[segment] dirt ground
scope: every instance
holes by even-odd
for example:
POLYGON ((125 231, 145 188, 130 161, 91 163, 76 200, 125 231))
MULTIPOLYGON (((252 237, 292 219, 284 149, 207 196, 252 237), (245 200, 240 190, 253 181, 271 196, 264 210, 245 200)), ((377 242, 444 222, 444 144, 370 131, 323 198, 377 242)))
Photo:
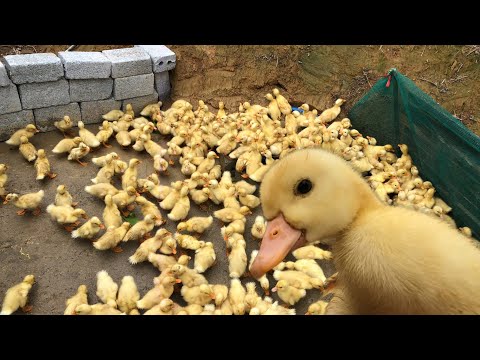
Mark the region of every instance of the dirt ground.
MULTIPOLYGON (((84 209, 89 217, 97 216, 102 220, 103 202, 85 192, 84 187, 90 184, 99 168, 92 163, 83 168, 76 162, 67 161, 65 154, 57 155, 51 152, 56 143, 64 137, 56 131, 36 135, 31 141, 38 148, 46 149, 53 171, 59 175, 53 180, 37 181, 33 165, 24 160, 16 148, 0 142, 0 163, 7 163, 9 179, 6 187, 8 191, 22 194, 45 189, 45 195, 42 205, 42 213, 38 217, 28 214, 22 217, 15 214, 18 209, 11 204, 0 206, 0 294, 2 298, 9 287, 21 281, 26 274, 34 274, 37 281, 31 291, 30 302, 33 306, 32 314, 63 314, 66 300, 75 293, 80 284, 87 285, 89 292, 89 303, 96 303, 96 273, 101 270, 106 270, 119 285, 123 276, 132 275, 142 296, 153 286, 153 278, 160 273, 149 261, 132 266, 127 259, 134 253, 139 243, 134 242, 122 243, 123 252, 119 254, 109 251, 99 251, 94 249, 90 241, 83 239, 73 239, 62 227, 52 220, 45 210, 48 205, 54 201, 56 187, 61 184, 65 184, 80 208, 84 209)), ((225 244, 220 233, 221 222, 215 219, 211 228, 201 236, 202 240, 213 242, 217 257, 217 263, 204 274, 211 284, 229 284, 228 267, 225 244)), ((139 169, 141 179, 154 172, 152 160, 148 154, 136 152, 132 149, 126 150, 121 149, 114 139, 110 143, 115 146, 111 149, 98 149, 83 159, 90 161, 92 157, 104 155, 111 151, 116 151, 125 162, 134 157, 144 160, 139 169)), ((258 249, 259 243, 251 237, 250 230, 256 215, 261 213, 260 206, 248 217, 245 234, 248 258, 253 249, 258 249)), ((319 299, 321 293, 317 290, 309 290, 307 296, 295 306, 298 314, 304 314, 309 304, 319 299)), ((178 164, 170 170, 170 175, 160 178, 164 184, 184 178, 178 164)), ((210 202, 209 211, 205 212, 192 202, 192 207, 188 216, 207 216, 219 207, 210 202)), ((331 262, 321 260, 320 264, 328 278, 334 271, 331 262)), ((175 231, 177 223, 166 218, 167 212, 161 209, 163 217, 168 220, 165 227, 171 231, 175 231)), ((178 292, 171 297, 178 303, 185 304, 178 292)), ((231 164, 220 158, 220 163, 224 169, 230 168, 231 164)), ((184 251, 193 257, 189 264, 192 268, 194 251, 184 251)), ((93 131, 97 131, 98 125, 86 126, 93 131)), ((120 189, 119 176, 114 184, 120 189)), ((271 289, 276 281, 270 276, 271 289)), ((251 278, 244 278, 242 282, 255 281, 251 278)), ((237 174, 233 181, 242 180, 237 174)), ((154 134, 154 140, 159 139, 160 135, 154 134)), ((166 139, 159 142, 165 147, 166 139)), ((257 283, 258 292, 262 293, 261 289, 257 283)), ((275 293, 274 299, 278 300, 275 293)))

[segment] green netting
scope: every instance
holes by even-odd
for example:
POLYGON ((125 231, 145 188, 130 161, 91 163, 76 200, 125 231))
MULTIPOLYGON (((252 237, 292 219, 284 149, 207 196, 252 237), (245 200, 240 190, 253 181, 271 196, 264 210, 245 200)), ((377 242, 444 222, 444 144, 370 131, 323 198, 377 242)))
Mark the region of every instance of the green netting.
POLYGON ((417 166, 423 179, 433 182, 438 194, 454 209, 450 213, 459 226, 469 226, 477 239, 480 239, 480 138, 470 131, 457 119, 416 86, 410 79, 394 69, 390 71, 391 78, 390 87, 386 86, 389 79, 381 78, 366 95, 354 105, 349 114, 352 124, 362 133, 374 136, 380 144, 407 144, 414 162, 417 166))

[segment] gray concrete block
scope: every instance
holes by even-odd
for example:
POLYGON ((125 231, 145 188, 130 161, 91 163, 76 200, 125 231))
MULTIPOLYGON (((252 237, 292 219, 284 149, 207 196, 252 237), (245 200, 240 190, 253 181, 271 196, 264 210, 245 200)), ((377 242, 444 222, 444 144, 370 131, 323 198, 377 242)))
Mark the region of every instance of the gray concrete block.
POLYGON ((117 100, 121 100, 130 98, 143 96, 150 95, 154 93, 154 73, 140 75, 121 78, 116 78, 114 82, 114 98, 117 100))
POLYGON ((167 47, 163 45, 135 45, 135 47, 141 48, 147 52, 150 56, 152 60, 153 66, 153 72, 157 73, 174 69, 176 65, 176 54, 167 47))
POLYGON ((0 87, 0 114, 11 113, 20 111, 22 108, 19 96, 16 85, 11 82, 9 86, 0 87))
POLYGON ((11 81, 8 76, 7 73, 6 69, 3 63, 0 62, 0 87, 2 87, 9 86, 11 83, 11 81))
POLYGON ((24 110, 16 112, 5 114, 0 115, 0 141, 4 141, 8 139, 14 132, 22 128, 29 124, 34 124, 34 116, 32 110, 24 110))
POLYGON ((120 109, 121 105, 121 101, 117 101, 111 97, 110 99, 104 100, 85 102, 81 102, 80 105, 82 117, 82 121, 86 124, 93 123, 101 123, 103 120, 102 116, 112 110, 116 109, 120 109))
POLYGON ((100 79, 109 78, 111 74, 111 62, 105 55, 100 52, 59 52, 58 55, 62 62, 65 72, 65 77, 68 79, 100 79))
POLYGON ((35 109, 33 110, 34 114, 35 120, 36 125, 40 131, 44 132, 54 130, 54 122, 63 119, 64 115, 68 115, 74 123, 76 125, 81 119, 81 113, 79 104, 74 102, 66 105, 62 105, 35 109))
POLYGON ((19 85, 19 91, 23 109, 30 109, 60 105, 70 104, 69 87, 67 80, 62 79, 57 81, 38 83, 25 84, 19 85))
POLYGON ((159 96, 160 100, 164 101, 168 99, 170 96, 171 88, 168 70, 163 72, 155 74, 155 88, 159 96))
POLYGON ((36 54, 12 55, 5 56, 3 61, 9 73, 11 79, 15 84, 19 84, 43 82, 57 81, 64 76, 63 66, 59 58, 54 53, 40 53, 36 54))
POLYGON ((140 48, 132 47, 133 48, 128 48, 109 50, 104 50, 103 53, 112 63, 112 78, 117 78, 126 77, 144 74, 152 72, 152 62, 149 54, 140 48))
POLYGON ((123 100, 122 103, 122 109, 124 112, 127 104, 131 104, 137 118, 138 116, 139 118, 141 110, 146 106, 150 104, 157 103, 158 101, 158 94, 155 90, 153 94, 140 97, 137 97, 123 100))
POLYGON ((73 80, 69 80, 70 92, 70 98, 72 102, 76 102, 100 100, 107 99, 112 96, 113 86, 113 79, 109 78, 107 79, 89 79, 73 80))

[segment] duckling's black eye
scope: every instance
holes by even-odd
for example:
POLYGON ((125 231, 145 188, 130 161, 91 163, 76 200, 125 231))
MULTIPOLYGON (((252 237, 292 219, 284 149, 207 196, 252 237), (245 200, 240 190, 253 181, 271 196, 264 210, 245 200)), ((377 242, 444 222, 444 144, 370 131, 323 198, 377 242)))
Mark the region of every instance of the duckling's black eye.
POLYGON ((308 179, 303 179, 299 181, 295 187, 295 195, 304 195, 308 194, 311 190, 313 186, 312 182, 308 179))

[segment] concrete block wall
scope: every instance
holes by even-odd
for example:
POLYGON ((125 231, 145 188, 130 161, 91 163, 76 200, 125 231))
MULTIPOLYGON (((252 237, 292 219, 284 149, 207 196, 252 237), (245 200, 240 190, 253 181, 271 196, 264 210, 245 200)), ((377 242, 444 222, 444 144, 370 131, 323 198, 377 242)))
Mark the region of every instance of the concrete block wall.
POLYGON ((170 95, 170 84, 169 71, 175 67, 176 55, 164 45, 136 45, 131 48, 108 50, 101 52, 69 52, 16 55, 9 55, 0 59, 0 141, 4 141, 16 130, 34 122, 41 131, 49 131, 54 129, 53 123, 68 114, 75 123, 81 120, 88 124, 101 122, 103 114, 113 109, 125 109, 126 104, 131 103, 135 112, 139 112, 143 107, 159 100, 166 101, 170 95))

